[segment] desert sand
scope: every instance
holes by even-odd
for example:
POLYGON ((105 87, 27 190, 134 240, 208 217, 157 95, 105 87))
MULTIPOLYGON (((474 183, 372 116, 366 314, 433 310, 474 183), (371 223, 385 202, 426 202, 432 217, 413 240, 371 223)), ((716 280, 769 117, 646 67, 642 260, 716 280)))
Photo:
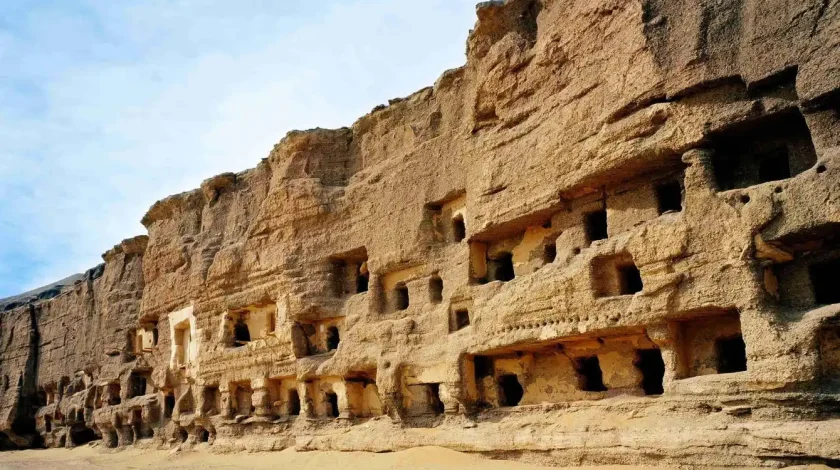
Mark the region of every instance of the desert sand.
MULTIPOLYGON (((367 470, 388 469, 412 470, 455 469, 511 470, 534 470, 552 468, 507 461, 491 460, 468 454, 437 447, 423 447, 392 453, 338 452, 298 452, 291 448, 281 452, 237 454, 214 454, 209 451, 209 445, 186 453, 153 450, 131 449, 115 451, 105 451, 92 446, 83 446, 72 450, 64 449, 30 450, 0 453, 0 469, 39 469, 60 466, 65 470, 86 469, 147 469, 230 469, 237 468, 260 469, 292 468, 301 469, 337 469, 348 470, 363 469, 367 470)), ((581 467, 599 470, 653 468, 652 467, 602 466, 604 467, 581 467)))

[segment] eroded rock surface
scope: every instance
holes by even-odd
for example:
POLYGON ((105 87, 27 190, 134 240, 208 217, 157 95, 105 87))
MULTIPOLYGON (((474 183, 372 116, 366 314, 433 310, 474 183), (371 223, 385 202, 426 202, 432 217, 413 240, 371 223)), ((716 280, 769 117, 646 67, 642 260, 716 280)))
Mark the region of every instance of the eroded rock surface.
POLYGON ((509 0, 479 4, 477 24, 468 41, 466 66, 445 72, 434 86, 375 110, 346 129, 290 132, 254 170, 210 178, 198 189, 157 202, 142 219, 149 235, 125 241, 104 255, 105 263, 56 296, 10 303, 0 317, 3 446, 72 446, 101 436, 107 446, 143 445, 174 446, 207 442, 221 450, 309 449, 386 451, 426 445, 560 464, 774 465, 840 462, 840 31, 840 3, 834 0, 614 1, 509 0))

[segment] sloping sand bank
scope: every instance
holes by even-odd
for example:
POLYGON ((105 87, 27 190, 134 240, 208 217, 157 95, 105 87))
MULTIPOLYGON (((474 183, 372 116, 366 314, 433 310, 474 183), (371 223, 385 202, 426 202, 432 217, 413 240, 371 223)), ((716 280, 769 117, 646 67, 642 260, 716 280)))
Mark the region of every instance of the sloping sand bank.
MULTIPOLYGON (((221 469, 270 469, 285 468, 306 469, 377 470, 381 469, 416 470, 458 469, 507 470, 534 470, 550 468, 507 461, 488 460, 481 457, 436 447, 417 448, 399 452, 380 454, 356 452, 349 453, 333 452, 297 452, 290 448, 282 452, 239 454, 214 454, 202 449, 187 452, 175 453, 164 451, 135 449, 113 452, 87 446, 70 450, 62 449, 30 450, 4 453, 0 454, 0 469, 40 469, 59 468, 63 470, 90 469, 194 469, 198 470, 221 469)), ((602 470, 639 468, 637 467, 596 467, 602 470)))
MULTIPOLYGON (((558 467, 545 467, 509 461, 491 460, 477 456, 438 447, 421 447, 398 452, 379 454, 359 452, 297 452, 292 448, 281 452, 216 454, 201 448, 185 452, 133 449, 118 451, 107 451, 98 447, 84 446, 72 450, 62 449, 32 450, 0 453, 0 470, 43 469, 77 470, 86 469, 176 469, 185 470, 242 469, 274 469, 278 468, 348 470, 428 470, 451 469, 512 470, 563 470, 558 467)), ((594 467, 573 467, 578 470, 665 470, 669 467, 598 466, 594 467)), ((795 468, 813 470, 829 468, 822 466, 795 467, 795 468)))

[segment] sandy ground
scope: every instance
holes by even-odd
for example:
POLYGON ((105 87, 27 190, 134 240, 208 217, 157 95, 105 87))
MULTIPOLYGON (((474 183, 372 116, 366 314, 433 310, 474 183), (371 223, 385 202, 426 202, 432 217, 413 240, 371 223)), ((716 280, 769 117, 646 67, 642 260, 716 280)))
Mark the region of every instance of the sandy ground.
MULTIPOLYGON (((264 453, 214 454, 202 449, 179 453, 153 450, 139 450, 107 451, 88 446, 70 450, 62 449, 32 450, 0 453, 0 469, 54 469, 69 470, 94 469, 218 469, 275 469, 279 468, 349 470, 382 470, 386 469, 407 470, 466 469, 499 470, 537 470, 557 467, 542 467, 514 462, 490 460, 476 456, 436 447, 417 448, 399 452, 379 454, 356 452, 349 453, 331 452, 295 452, 292 448, 281 452, 264 453)), ((628 470, 632 467, 598 467, 599 470, 628 470)))

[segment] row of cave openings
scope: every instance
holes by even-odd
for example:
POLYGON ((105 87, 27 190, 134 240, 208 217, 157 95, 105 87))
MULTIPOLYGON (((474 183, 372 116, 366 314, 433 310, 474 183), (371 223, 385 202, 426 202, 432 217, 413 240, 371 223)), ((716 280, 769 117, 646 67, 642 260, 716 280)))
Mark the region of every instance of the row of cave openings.
MULTIPOLYGON (((59 447, 65 445, 68 436, 73 445, 82 445, 97 438, 95 430, 88 426, 88 422, 93 415, 93 411, 104 407, 120 405, 126 400, 152 395, 157 393, 151 382, 151 370, 136 370, 131 372, 127 378, 127 389, 124 395, 120 383, 110 383, 86 388, 80 380, 72 381, 65 377, 57 385, 40 388, 36 396, 36 404, 39 408, 54 405, 55 409, 50 413, 41 416, 43 431, 48 434, 60 428, 65 428, 68 432, 59 436, 65 442, 56 442, 59 447), (73 408, 66 416, 62 413, 60 403, 63 397, 69 397, 78 392, 86 392, 83 402, 83 407, 73 408)), ((135 434, 137 439, 144 437, 151 437, 151 429, 147 426, 141 430, 142 421, 139 416, 142 405, 138 403, 128 411, 138 416, 132 421, 137 428, 135 434)))
POLYGON ((314 379, 299 383, 295 377, 273 378, 264 380, 264 388, 255 388, 250 380, 239 381, 228 383, 226 391, 222 391, 218 385, 205 386, 201 388, 201 403, 195 401, 188 390, 186 397, 179 400, 181 414, 196 412, 199 405, 202 416, 210 416, 223 415, 229 418, 234 418, 239 422, 255 416, 264 418, 293 417, 301 415, 305 409, 303 399, 308 403, 308 417, 313 418, 333 419, 339 417, 344 407, 357 417, 377 416, 383 414, 382 407, 374 380, 368 374, 353 374, 342 379, 337 377, 314 379), (223 409, 223 403, 227 403, 228 409, 223 409), (304 390, 305 397, 300 396, 304 390), (227 392, 227 400, 223 395, 227 392))
MULTIPOLYGON (((511 407, 526 404, 536 404, 598 398, 619 394, 657 396, 663 394, 666 367, 660 347, 650 341, 644 333, 628 333, 609 336, 565 339, 561 342, 519 345, 517 349, 512 349, 469 357, 467 371, 473 371, 473 385, 479 408, 511 407)), ((679 339, 673 347, 677 357, 676 370, 671 371, 671 376, 678 379, 707 375, 743 372, 747 370, 747 354, 737 312, 718 311, 677 322, 674 327, 679 339)))
MULTIPOLYGON (((727 191, 788 179, 814 167, 819 175, 827 169, 825 165, 817 165, 817 155, 806 123, 801 113, 795 109, 765 116, 708 135, 703 146, 712 151, 712 166, 717 191, 727 191)), ((482 237, 470 239, 465 221, 465 194, 460 192, 444 200, 426 204, 426 224, 431 228, 432 240, 461 243, 469 239, 471 247, 471 283, 508 282, 516 278, 518 264, 508 239, 502 238, 487 240, 482 237)), ((632 295, 644 290, 640 271, 627 252, 594 259, 591 265, 594 297, 632 295)), ((347 256, 334 257, 333 262, 334 293, 340 297, 349 294, 367 292, 370 280, 366 251, 362 248, 347 256)), ((673 175, 659 178, 652 183, 651 213, 661 214, 682 212, 684 203, 684 184, 680 177, 673 175)), ((807 268, 812 287, 812 305, 840 302, 840 291, 831 288, 830 276, 840 270, 840 262, 829 255, 830 260, 810 264, 807 268)), ((608 203, 602 202, 601 207, 584 212, 581 221, 585 238, 572 252, 578 254, 591 243, 606 239, 628 227, 610 227, 608 203)), ((379 313, 408 310, 413 296, 405 282, 386 284, 381 299, 377 299, 379 313)), ((550 264, 557 258, 556 232, 543 241, 541 263, 550 264)), ((450 314, 450 331, 456 331, 469 325, 468 312, 458 308, 450 314)), ((442 301, 443 281, 434 274, 429 281, 429 301, 433 304, 442 301)), ((551 229, 551 218, 542 225, 546 229, 551 229)), ((743 194, 740 202, 747 203, 750 196, 743 194)), ((796 294, 786 296, 801 303, 796 294)), ((787 271, 802 271, 795 265, 787 271)), ((799 275, 780 273, 783 278, 799 275)), ((836 226, 829 229, 836 232, 836 226)))
MULTIPOLYGON (((599 284, 594 287, 598 297, 624 295, 631 295, 641 291, 643 287, 641 275, 629 254, 623 253, 609 258, 598 259, 593 263, 594 278, 599 284)), ((333 297, 339 298, 369 292, 370 274, 367 268, 367 252, 364 247, 347 254, 337 255, 330 258, 333 297)), ((510 250, 489 250, 486 243, 471 243, 471 247, 478 247, 482 252, 482 260, 486 265, 485 274, 471 279, 472 284, 483 284, 494 281, 508 282, 516 278, 514 255, 510 250)), ((383 274, 379 280, 381 287, 375 308, 381 313, 390 313, 408 310, 416 294, 410 292, 407 282, 399 279, 401 272, 383 274), (396 282, 388 281, 391 276, 397 278, 396 282)), ((673 176, 655 186, 658 214, 681 212, 683 203, 682 182, 673 176)), ((584 247, 594 242, 609 238, 606 207, 586 212, 583 216, 586 238, 584 247)), ((462 207, 451 219, 451 225, 436 228, 436 232, 456 243, 466 241, 467 233, 462 207)), ((426 291, 419 294, 429 297, 424 301, 433 305, 441 303, 444 298, 444 281, 436 272, 428 277, 426 291)), ((469 312, 463 308, 452 308, 450 331, 457 331, 469 325, 469 312)), ((543 245, 542 264, 553 263, 557 256, 556 236, 543 245)), ((430 205, 436 223, 440 222, 440 216, 450 203, 443 202, 430 205)), ((543 227, 550 228, 550 219, 543 227)), ((580 254, 580 248, 575 248, 575 254, 580 254)), ((455 201, 463 202, 463 196, 455 201)))
MULTIPOLYGON (((816 164, 816 153, 803 117, 797 110, 764 117, 708 136, 705 146, 713 150, 713 168, 719 190, 727 190, 791 178, 816 164)), ((644 285, 640 271, 627 252, 593 259, 591 267, 594 297, 632 295, 642 291, 644 285)), ((508 282, 516 278, 517 270, 513 250, 505 249, 506 239, 471 241, 471 262, 473 274, 470 279, 471 283, 508 282), (476 259, 485 265, 476 268, 476 259)), ((338 298, 368 292, 371 279, 367 264, 368 254, 364 247, 329 258, 333 295, 338 298)), ((462 243, 469 239, 465 216, 465 194, 460 192, 446 199, 426 205, 427 220, 435 241, 462 243)), ((329 325, 325 333, 321 325, 300 322, 295 326, 305 331, 296 347, 298 357, 336 350, 339 340, 338 325, 329 325)), ((652 185, 656 213, 660 215, 683 211, 684 191, 682 179, 673 175, 656 180, 652 185)), ((263 320, 253 321, 254 311, 232 312, 233 327, 229 344, 240 346, 274 330, 273 316, 266 316, 263 320)), ((592 243, 606 239, 624 227, 611 229, 606 202, 600 208, 583 212, 581 222, 586 239, 572 250, 575 255, 592 243)), ((840 262, 832 260, 808 266, 808 270, 816 303, 836 303, 840 298, 837 290, 831 288, 830 277, 840 266, 840 262)), ((414 297, 405 281, 399 280, 382 286, 376 308, 382 313, 403 311, 409 308, 414 297)), ((441 276, 434 274, 428 280, 428 301, 432 304, 442 303, 444 286, 441 276)), ((449 331, 457 331, 471 324, 467 308, 451 308, 449 331)), ((137 349, 146 351, 157 342, 156 328, 144 328, 138 331, 137 349)), ((541 263, 550 264, 557 258, 556 232, 543 242, 541 263)), ((551 219, 544 223, 543 228, 550 229, 551 219)), ((779 277, 786 277, 786 272, 775 271, 779 277)), ((379 281, 387 280, 388 273, 379 281)), ((825 170, 822 164, 817 171, 825 170)))

